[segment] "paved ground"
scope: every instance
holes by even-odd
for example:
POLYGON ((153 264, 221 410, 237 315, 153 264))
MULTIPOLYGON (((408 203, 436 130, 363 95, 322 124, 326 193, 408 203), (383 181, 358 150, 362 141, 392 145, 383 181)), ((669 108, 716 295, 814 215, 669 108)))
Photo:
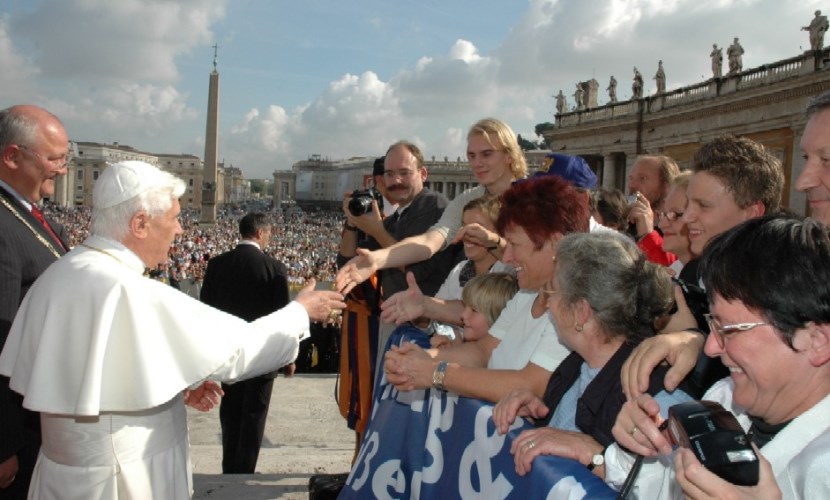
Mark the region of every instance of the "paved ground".
POLYGON ((308 499, 308 478, 313 474, 348 472, 354 449, 354 434, 346 425, 337 408, 334 398, 336 375, 298 375, 289 380, 281 376, 275 382, 264 440, 257 467, 257 475, 221 475, 221 439, 217 408, 206 414, 187 409, 194 474, 194 499, 226 500, 308 499))

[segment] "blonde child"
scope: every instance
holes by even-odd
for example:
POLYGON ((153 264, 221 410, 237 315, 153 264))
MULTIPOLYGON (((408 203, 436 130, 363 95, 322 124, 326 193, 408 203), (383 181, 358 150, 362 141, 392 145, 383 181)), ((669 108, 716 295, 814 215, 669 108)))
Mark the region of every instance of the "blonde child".
POLYGON ((462 293, 462 300, 464 304, 464 309, 461 316, 463 330, 458 330, 459 334, 453 339, 444 335, 434 335, 431 340, 431 345, 438 348, 451 343, 456 343, 479 340, 488 334, 490 326, 494 323, 507 303, 515 294, 518 290, 518 280, 509 273, 486 273, 474 277, 467 282, 462 293))

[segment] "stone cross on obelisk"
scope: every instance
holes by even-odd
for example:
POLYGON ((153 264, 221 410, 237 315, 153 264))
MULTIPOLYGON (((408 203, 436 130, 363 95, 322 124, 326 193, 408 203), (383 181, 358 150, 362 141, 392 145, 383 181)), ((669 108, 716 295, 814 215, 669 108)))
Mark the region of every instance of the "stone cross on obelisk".
POLYGON ((218 44, 214 44, 214 50, 213 69, 210 75, 204 158, 200 225, 212 225, 216 224, 216 211, 218 187, 218 129, 219 77, 217 66, 218 62, 218 44))

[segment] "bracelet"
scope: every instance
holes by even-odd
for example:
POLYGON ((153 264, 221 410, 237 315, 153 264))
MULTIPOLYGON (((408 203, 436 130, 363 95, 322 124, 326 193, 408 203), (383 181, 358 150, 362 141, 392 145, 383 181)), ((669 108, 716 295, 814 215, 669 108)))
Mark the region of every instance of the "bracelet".
POLYGON ((502 241, 500 235, 496 244, 497 245, 486 247, 486 249, 490 250, 494 250, 500 248, 501 244, 502 241))
POLYGON ((357 226, 351 225, 347 222, 344 225, 344 230, 351 231, 356 231, 358 230, 357 226))
POLYGON ((433 374, 432 381, 432 387, 436 389, 441 391, 445 391, 444 385, 444 381, 446 370, 448 365, 448 361, 440 361, 433 374))

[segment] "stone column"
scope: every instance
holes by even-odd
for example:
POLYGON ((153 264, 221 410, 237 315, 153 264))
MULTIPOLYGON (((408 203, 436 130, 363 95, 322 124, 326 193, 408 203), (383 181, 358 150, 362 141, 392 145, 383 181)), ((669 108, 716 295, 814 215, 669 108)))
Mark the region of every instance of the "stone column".
POLYGON ((789 187, 789 207, 792 211, 801 215, 807 215, 807 209, 808 209, 806 196, 804 193, 797 191, 795 186, 798 176, 803 172, 806 162, 802 156, 799 146, 804 130, 804 124, 799 127, 793 127, 793 141, 791 157, 791 166, 792 164, 791 178, 786 180, 789 187))
POLYGON ((611 153, 603 155, 602 183, 602 187, 607 188, 614 188, 616 184, 616 169, 617 153, 611 153))

